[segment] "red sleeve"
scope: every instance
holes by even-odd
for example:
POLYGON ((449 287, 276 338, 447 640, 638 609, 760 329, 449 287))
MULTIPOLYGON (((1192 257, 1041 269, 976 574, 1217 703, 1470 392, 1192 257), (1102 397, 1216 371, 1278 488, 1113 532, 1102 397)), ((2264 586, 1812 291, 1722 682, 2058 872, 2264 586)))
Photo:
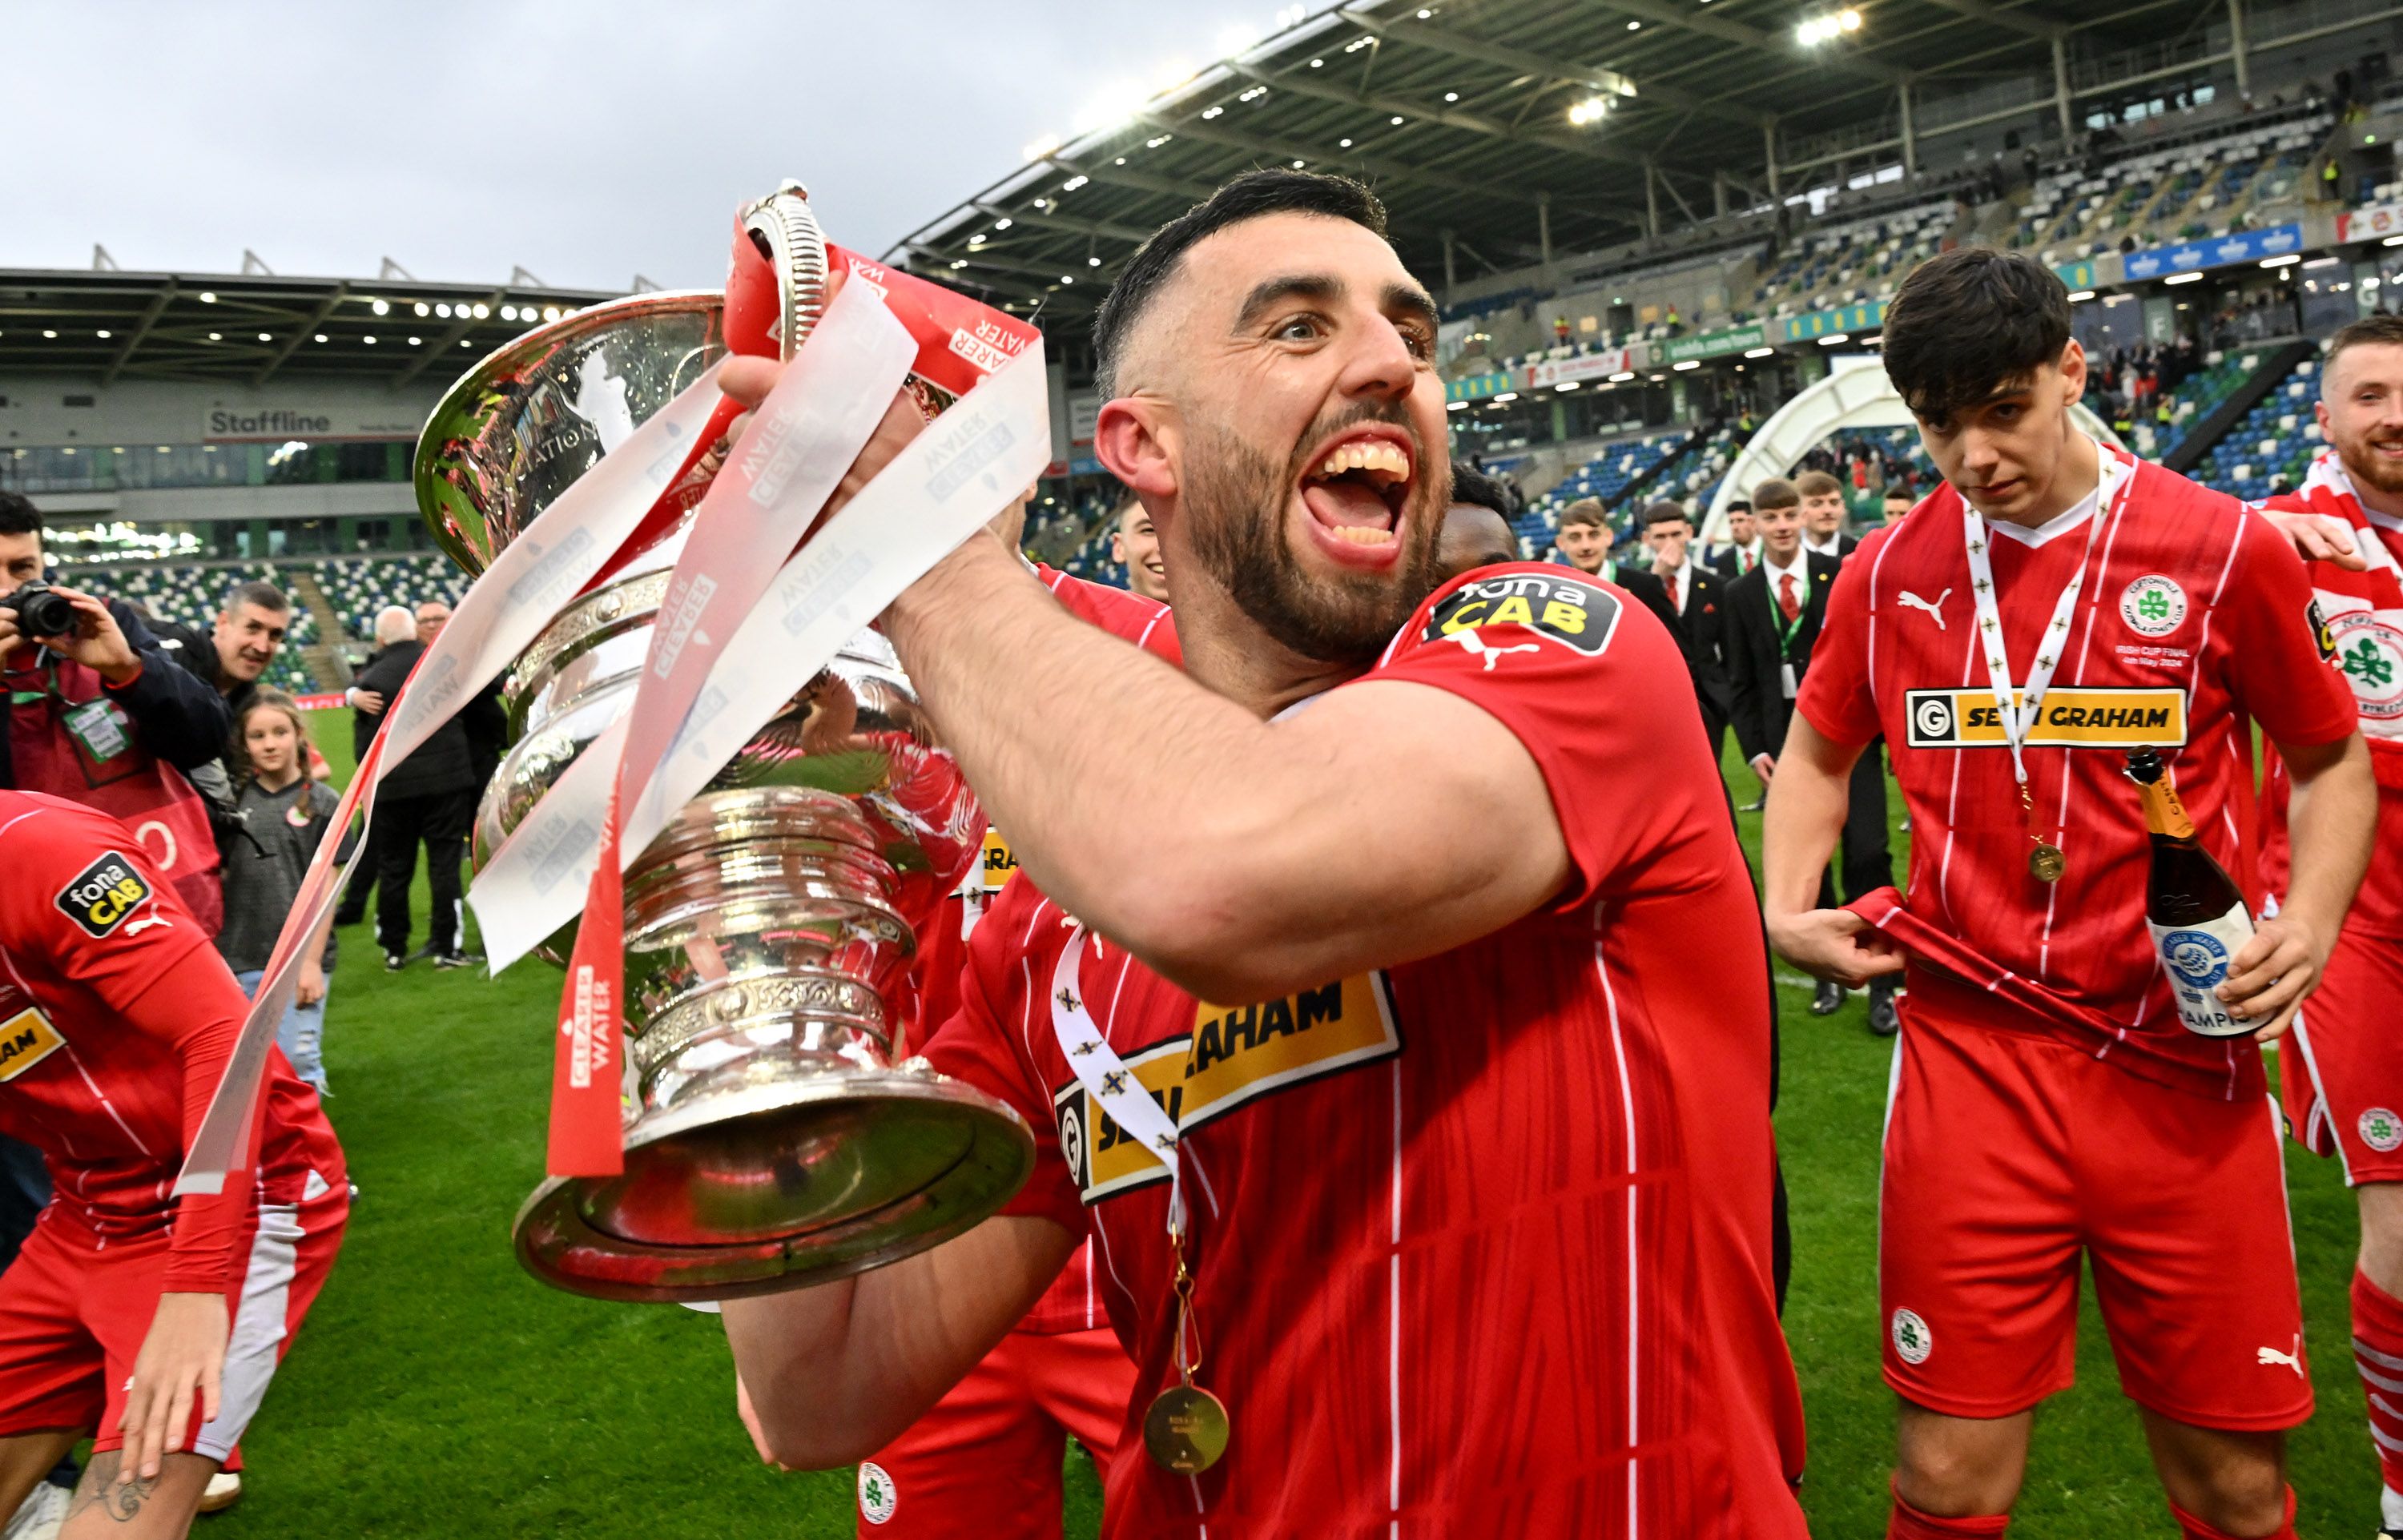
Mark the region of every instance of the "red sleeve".
MULTIPOLYGON (((119 823, 87 810, 64 806, 27 809, 21 801, 0 841, 0 855, 11 867, 10 881, 0 884, 0 929, 11 945, 41 956, 54 974, 89 989, 125 1028, 174 1046, 183 1064, 182 1131, 186 1149, 198 1131, 247 1011, 247 1001, 197 923, 142 855, 140 842, 119 823)), ((252 1186, 236 1174, 215 1197, 182 1199, 171 1245, 166 1285, 173 1292, 221 1290, 232 1278, 233 1250, 252 1186)))
POLYGON ((1037 576, 1072 615, 1181 667, 1182 659, 1172 616, 1166 605, 1124 590, 1085 580, 1038 563, 1035 567, 1037 576))
MULTIPOLYGON (((1042 896, 1021 877, 1014 877, 967 939, 968 963, 961 976, 958 1010, 927 1040, 923 1052, 933 1067, 1004 1102, 1027 1121, 1033 1132, 1036 1158, 1029 1180, 1001 1212, 1007 1215, 1049 1217, 1080 1238, 1086 1233, 1086 1217, 1080 1196, 1060 1149, 1050 1098, 1023 1054, 1019 1033, 1024 1020, 1045 997, 1054 956, 1020 946, 1042 896), (1027 982, 1040 975, 1041 989, 1027 982)), ((1047 939, 1067 933, 1055 923, 1037 927, 1047 939)), ((1048 1010, 1036 1025, 1047 1034, 1050 1031, 1048 1010)))
MULTIPOLYGON (((174 1043, 184 1068, 181 1120, 184 1148, 189 1150, 215 1092, 250 1005, 213 948, 188 950, 118 1009, 126 1027, 174 1043)), ((216 1195, 189 1194, 179 1200, 162 1287, 169 1292, 222 1293, 236 1277, 241 1231, 254 1190, 247 1169, 229 1172, 216 1195)))
POLYGON ((1677 643, 1650 610, 1623 590, 1556 565, 1515 564, 1477 569, 1445 586, 1402 632, 1368 680, 1397 680, 1431 686, 1470 701, 1512 731, 1543 775, 1574 871, 1559 908, 1577 909, 1603 894, 1643 892, 1658 879, 1674 885, 1693 874, 1659 871, 1660 858, 1689 846, 1700 828, 1724 828, 1725 814, 1699 822, 1692 816, 1705 788, 1715 811, 1719 798, 1689 674, 1677 643))
POLYGON ((1797 709, 1824 736, 1836 742, 1856 745, 1868 743, 1882 732, 1868 659, 1868 585, 1874 554, 1864 548, 1843 562, 1828 595, 1819 632, 1812 646, 1796 703, 1797 709))
POLYGON ((2357 708, 2348 687, 2321 646, 2309 571, 2286 537, 2258 515, 2247 509, 2228 591, 2217 607, 2225 620, 2221 655, 2229 692, 2272 742, 2309 746, 2339 742, 2357 729, 2357 708))

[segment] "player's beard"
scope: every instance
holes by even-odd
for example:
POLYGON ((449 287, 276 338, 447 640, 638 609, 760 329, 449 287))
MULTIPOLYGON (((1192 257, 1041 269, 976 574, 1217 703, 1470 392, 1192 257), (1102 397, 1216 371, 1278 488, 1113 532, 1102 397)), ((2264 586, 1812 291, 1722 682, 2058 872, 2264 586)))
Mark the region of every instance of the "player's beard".
POLYGON ((2365 436, 2362 439, 2337 444, 2340 462, 2354 482, 2389 495, 2403 494, 2403 465, 2382 461, 2372 451, 2372 437, 2365 436))
POLYGON ((1286 649, 1318 662, 1365 664, 1372 661, 1436 585, 1436 544, 1451 487, 1448 462, 1431 461, 1402 408, 1353 409, 1313 425, 1283 466, 1242 438, 1213 424, 1196 424, 1187 453, 1181 512, 1188 520, 1196 559, 1249 618, 1286 649), (1367 421, 1395 423, 1410 436, 1414 472, 1398 523, 1403 548, 1394 570, 1384 574, 1341 572, 1323 577, 1304 572, 1293 549, 1285 515, 1309 462, 1334 436, 1367 421))

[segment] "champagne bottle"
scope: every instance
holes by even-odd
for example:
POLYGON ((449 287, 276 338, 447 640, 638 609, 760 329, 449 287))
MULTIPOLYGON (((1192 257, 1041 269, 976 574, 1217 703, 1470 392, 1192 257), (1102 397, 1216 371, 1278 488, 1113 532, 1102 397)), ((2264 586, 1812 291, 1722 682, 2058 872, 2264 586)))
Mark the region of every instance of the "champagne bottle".
POLYGON ((2140 788, 2152 847, 2146 895, 2147 929, 2169 981, 2179 1018, 2189 1032, 2211 1037, 2242 1036, 2256 1033, 2262 1022, 2232 1017, 2213 991, 2229 977, 2233 958, 2255 932, 2242 891, 2220 865, 2200 844, 2194 826, 2181 805, 2158 751, 2148 747, 2128 751, 2126 773, 2140 788))

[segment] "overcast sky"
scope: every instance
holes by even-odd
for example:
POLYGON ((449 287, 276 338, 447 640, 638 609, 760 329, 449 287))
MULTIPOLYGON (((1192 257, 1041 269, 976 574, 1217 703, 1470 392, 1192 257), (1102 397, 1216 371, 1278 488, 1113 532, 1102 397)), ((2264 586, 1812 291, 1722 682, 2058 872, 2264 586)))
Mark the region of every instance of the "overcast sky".
POLYGON ((1151 82, 1172 60, 1206 62, 1230 25, 1268 29, 1274 0, 829 0, 649 6, 604 0, 372 5, 12 0, 5 8, 8 84, 0 93, 0 267, 87 267, 97 241, 127 270, 232 272, 248 246, 279 273, 370 277, 387 254, 422 280, 499 282, 519 263, 552 285, 623 289, 636 271, 673 288, 720 284, 734 205, 794 175, 807 184, 830 238, 871 255, 1012 169, 1029 141, 1061 132, 1114 81, 1151 82))

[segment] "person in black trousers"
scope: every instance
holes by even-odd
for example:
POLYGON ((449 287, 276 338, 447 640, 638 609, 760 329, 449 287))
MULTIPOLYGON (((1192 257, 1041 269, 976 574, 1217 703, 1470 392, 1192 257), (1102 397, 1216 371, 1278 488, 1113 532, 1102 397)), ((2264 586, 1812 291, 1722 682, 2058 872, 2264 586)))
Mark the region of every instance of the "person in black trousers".
MULTIPOLYGON (((1733 723, 1741 750, 1765 786, 1771 779, 1840 562, 1803 548, 1799 494, 1792 482, 1773 478, 1754 490, 1754 512, 1764 543, 1759 565, 1728 585, 1723 645, 1733 705, 1733 723)), ((1841 857, 1846 895, 1854 898, 1892 883, 1883 770, 1880 756, 1863 755, 1853 771, 1841 857)), ((1869 1029, 1879 1036, 1899 1030, 1891 978, 1871 984, 1869 1029)), ((1822 980, 1814 993, 1812 1011, 1824 1016, 1841 1007, 1843 988, 1822 980)), ((1836 907, 1833 874, 1823 874, 1820 905, 1836 907)))
POLYGON ((1665 499, 1647 506, 1639 518, 1638 536, 1650 554, 1651 574, 1662 585, 1666 604, 1678 617, 1714 764, 1721 759, 1733 701, 1724 664, 1726 580, 1695 559, 1692 520, 1682 503, 1665 499))
MULTIPOLYGON (((409 961, 410 891, 421 842, 426 851, 432 903, 428 947, 437 968, 461 967, 473 961, 463 951, 462 866, 478 792, 467 717, 496 709, 480 695, 399 763, 386 768, 373 809, 373 825, 378 831, 377 934, 388 971, 398 971, 409 961)), ((382 653, 357 676, 354 689, 373 701, 378 731, 427 644, 418 639, 417 618, 400 612, 410 627, 406 635, 379 617, 379 639, 388 642, 382 653)))

